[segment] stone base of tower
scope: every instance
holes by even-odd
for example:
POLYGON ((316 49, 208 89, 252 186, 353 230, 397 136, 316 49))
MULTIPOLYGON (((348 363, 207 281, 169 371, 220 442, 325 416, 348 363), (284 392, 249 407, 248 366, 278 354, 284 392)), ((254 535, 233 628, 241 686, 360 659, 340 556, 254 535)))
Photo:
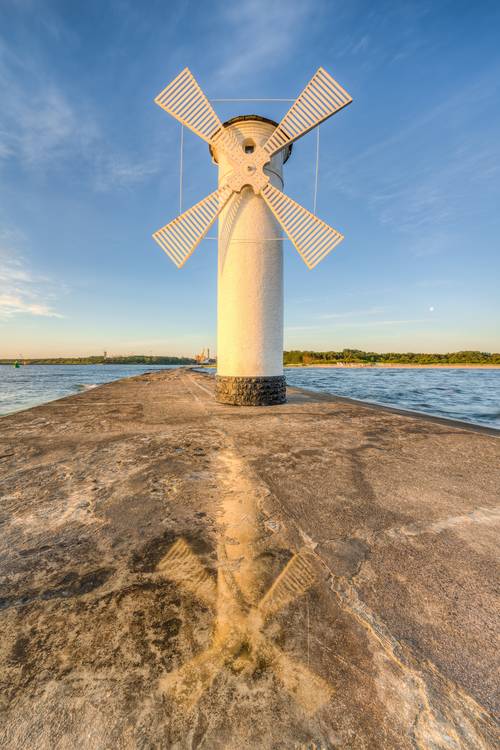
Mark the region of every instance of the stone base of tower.
POLYGON ((216 375, 215 398, 217 402, 234 405, 260 406, 281 404, 286 402, 286 382, 284 376, 238 377, 216 375))

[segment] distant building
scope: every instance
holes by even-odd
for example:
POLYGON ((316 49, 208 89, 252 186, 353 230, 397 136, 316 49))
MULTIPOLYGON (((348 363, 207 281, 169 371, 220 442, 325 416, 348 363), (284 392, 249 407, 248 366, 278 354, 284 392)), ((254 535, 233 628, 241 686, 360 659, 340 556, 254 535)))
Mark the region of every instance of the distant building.
POLYGON ((216 363, 216 359, 210 357, 210 349, 207 347, 202 349, 201 353, 195 355, 195 359, 198 365, 208 365, 216 363))

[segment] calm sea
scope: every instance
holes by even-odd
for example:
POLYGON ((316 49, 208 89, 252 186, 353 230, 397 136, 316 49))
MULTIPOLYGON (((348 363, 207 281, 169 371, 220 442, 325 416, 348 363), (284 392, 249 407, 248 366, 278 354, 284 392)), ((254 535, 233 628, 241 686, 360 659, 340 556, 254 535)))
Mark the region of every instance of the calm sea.
POLYGON ((291 385, 370 402, 468 422, 500 429, 500 369, 451 369, 363 368, 333 369, 312 368, 289 368, 286 373, 287 383, 291 385))
POLYGON ((0 364, 0 415, 11 413, 66 396, 75 394, 121 378, 129 377, 153 370, 172 369, 172 366, 152 365, 30 365, 17 368, 0 364))
MULTIPOLYGON (((366 368, 330 369, 309 367, 305 368, 290 368, 286 370, 287 382, 291 385, 385 405, 456 419, 500 429, 500 370, 452 369, 386 369, 366 368)), ((11 366, 0 366, 0 416, 88 389, 107 382, 153 370, 172 369, 167 366, 141 365, 97 365, 79 366, 37 365, 16 369, 11 366)))

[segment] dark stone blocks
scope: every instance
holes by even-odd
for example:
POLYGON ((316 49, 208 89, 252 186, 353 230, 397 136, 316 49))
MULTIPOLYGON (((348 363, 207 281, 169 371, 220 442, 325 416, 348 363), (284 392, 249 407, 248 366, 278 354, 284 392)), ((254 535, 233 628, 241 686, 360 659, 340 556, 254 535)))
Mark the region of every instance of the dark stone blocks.
POLYGON ((235 405, 263 406, 286 403, 286 382, 284 376, 244 377, 220 376, 216 375, 215 397, 217 402, 235 405))

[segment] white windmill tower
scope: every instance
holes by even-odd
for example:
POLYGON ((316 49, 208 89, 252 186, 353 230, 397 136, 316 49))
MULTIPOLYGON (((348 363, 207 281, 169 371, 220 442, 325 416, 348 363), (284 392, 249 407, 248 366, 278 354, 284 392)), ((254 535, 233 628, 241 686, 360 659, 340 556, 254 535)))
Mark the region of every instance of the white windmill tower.
POLYGON ((155 233, 154 238, 178 268, 182 267, 219 216, 218 285, 218 309, 216 399, 221 403, 260 405, 283 403, 286 399, 286 386, 283 371, 283 252, 281 234, 283 228, 308 267, 312 269, 343 239, 342 235, 283 193, 283 165, 290 155, 292 143, 351 102, 352 98, 323 68, 319 68, 280 123, 256 115, 236 117, 223 125, 187 67, 155 98, 157 104, 208 143, 213 160, 219 167, 218 189, 155 233))

